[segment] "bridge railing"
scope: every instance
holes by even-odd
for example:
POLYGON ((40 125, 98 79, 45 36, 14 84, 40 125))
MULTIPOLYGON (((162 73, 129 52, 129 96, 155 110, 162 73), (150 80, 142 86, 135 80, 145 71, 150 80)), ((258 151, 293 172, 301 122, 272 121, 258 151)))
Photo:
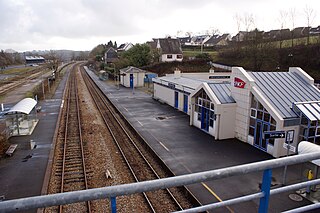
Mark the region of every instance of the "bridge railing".
MULTIPOLYGON (((116 201, 116 197, 121 196, 174 187, 204 182, 234 176, 247 174, 253 172, 264 171, 261 192, 240 197, 220 202, 184 210, 180 212, 195 212, 204 211, 220 207, 243 202, 259 198, 260 199, 259 212, 268 212, 269 198, 272 195, 288 191, 298 189, 311 185, 315 185, 320 183, 320 179, 303 182, 270 190, 272 171, 271 169, 311 161, 316 159, 320 159, 320 153, 317 152, 312 153, 281 158, 240 165, 208 171, 189 174, 172 177, 149 181, 113 186, 77 191, 31 197, 5 201, 0 202, 0 212, 6 212, 19 211, 67 204, 92 200, 103 199, 107 198, 111 199, 111 206, 114 206, 116 201)), ((312 205, 303 207, 287 212, 298 212, 305 211, 302 209, 311 209, 320 208, 319 204, 314 204, 312 205)), ((115 207, 110 211, 115 212, 115 207)))

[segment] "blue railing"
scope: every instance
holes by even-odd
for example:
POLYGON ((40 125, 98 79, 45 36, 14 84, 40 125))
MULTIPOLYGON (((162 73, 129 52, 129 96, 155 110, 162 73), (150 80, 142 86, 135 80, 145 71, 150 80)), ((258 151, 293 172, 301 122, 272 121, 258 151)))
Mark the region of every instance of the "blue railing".
MULTIPOLYGON (((251 172, 264 171, 262 181, 263 179, 261 192, 231 199, 224 201, 184 210, 180 212, 196 212, 205 211, 216 208, 244 202, 256 199, 260 199, 259 212, 264 213, 268 212, 269 201, 269 197, 275 194, 281 193, 292 190, 300 189, 312 185, 320 184, 320 179, 303 182, 274 189, 270 190, 270 186, 272 173, 271 169, 311 161, 316 159, 320 159, 320 155, 319 151, 314 153, 304 154, 252 163, 208 171, 184 175, 149 181, 113 186, 70 192, 24 198, 0 202, 0 212, 15 211, 19 211, 38 208, 61 205, 92 200, 103 199, 107 198, 111 199, 111 212, 116 212, 116 197, 121 196, 168 188, 197 183, 240 175, 251 173, 251 172)), ((301 212, 305 210, 309 210, 319 208, 319 203, 288 211, 289 212, 301 212)))

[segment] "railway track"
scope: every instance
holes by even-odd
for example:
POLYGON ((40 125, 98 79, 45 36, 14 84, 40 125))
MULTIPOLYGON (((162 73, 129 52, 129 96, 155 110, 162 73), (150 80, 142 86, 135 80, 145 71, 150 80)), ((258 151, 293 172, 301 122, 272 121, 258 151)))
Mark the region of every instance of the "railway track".
POLYGON ((12 80, 12 82, 9 81, 9 83, 2 84, 0 87, 0 96, 5 95, 5 94, 27 82, 35 79, 42 75, 43 70, 35 70, 31 72, 36 72, 29 75, 27 77, 25 73, 23 76, 17 77, 16 76, 16 80, 12 80))
MULTIPOLYGON (((77 83, 76 76, 75 72, 78 66, 74 66, 70 74, 68 83, 66 91, 66 108, 64 116, 64 125, 63 142, 59 147, 60 151, 59 157, 57 161, 60 165, 57 166, 58 170, 56 172, 55 176, 61 176, 60 188, 60 192, 65 192, 88 189, 87 177, 83 144, 82 138, 81 125, 79 105, 77 87, 77 83)), ((58 212, 91 212, 90 201, 86 202, 72 204, 61 206, 59 206, 58 212)))
MULTIPOLYGON (((118 148, 129 168, 132 175, 137 182, 162 178, 172 176, 172 175, 167 172, 168 169, 162 167, 157 157, 154 157, 155 153, 148 153, 148 150, 144 149, 139 140, 124 121, 122 120, 117 111, 112 105, 105 95, 98 89, 88 75, 81 69, 81 73, 94 101, 96 105, 118 148)), ((195 205, 199 205, 189 200, 190 196, 187 196, 188 192, 184 187, 179 188, 167 189, 143 193, 143 195, 148 205, 148 212, 170 212, 186 208, 190 208, 195 205)))

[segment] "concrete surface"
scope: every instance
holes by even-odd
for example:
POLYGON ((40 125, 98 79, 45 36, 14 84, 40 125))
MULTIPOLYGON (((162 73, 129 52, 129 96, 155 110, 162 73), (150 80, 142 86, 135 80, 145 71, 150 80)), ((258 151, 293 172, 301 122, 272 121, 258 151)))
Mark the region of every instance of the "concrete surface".
MULTIPOLYGON (((215 141, 213 137, 199 129, 189 125, 189 116, 166 105, 158 102, 152 99, 152 96, 138 89, 133 90, 120 86, 119 90, 112 81, 104 82, 100 81, 96 75, 89 71, 89 73, 99 86, 147 142, 156 152, 176 175, 185 174, 209 170, 264 160, 273 158, 272 156, 236 139, 219 141, 215 141), (163 116, 166 119, 158 119, 163 116)), ((195 184, 188 187, 197 198, 204 204, 215 202, 253 193, 260 191, 259 185, 262 179, 262 172, 246 174, 245 175, 232 177, 200 184, 195 184)), ((293 192, 289 192, 278 195, 272 197, 269 212, 278 212, 291 209, 312 203, 305 199, 300 202, 292 201, 288 196, 293 192)), ((221 208, 213 212, 257 212, 259 204, 259 200, 248 202, 231 206, 228 208, 221 208)), ((301 181, 301 172, 305 165, 296 165, 288 167, 287 184, 301 181)), ((283 174, 283 168, 273 170, 273 187, 277 187, 281 185, 283 174)))

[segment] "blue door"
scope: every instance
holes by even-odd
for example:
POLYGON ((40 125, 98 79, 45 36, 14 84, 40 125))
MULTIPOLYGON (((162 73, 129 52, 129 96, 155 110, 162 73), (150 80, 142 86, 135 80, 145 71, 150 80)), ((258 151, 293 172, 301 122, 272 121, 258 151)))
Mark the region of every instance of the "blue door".
POLYGON ((178 105, 179 95, 177 91, 175 91, 174 100, 174 107, 177 108, 178 108, 178 105))
POLYGON ((201 107, 201 129, 207 131, 209 131, 209 110, 207 108, 201 107))
POLYGON ((186 95, 184 95, 184 106, 183 111, 186 113, 188 113, 188 96, 186 95))
POLYGON ((254 137, 254 146, 255 146, 264 151, 267 151, 267 144, 268 140, 264 139, 263 136, 263 132, 271 130, 270 129, 270 124, 257 119, 256 121, 256 125, 254 137))
POLYGON ((133 82, 134 78, 133 80, 133 74, 130 74, 130 88, 133 88, 133 84, 134 86, 133 82))

